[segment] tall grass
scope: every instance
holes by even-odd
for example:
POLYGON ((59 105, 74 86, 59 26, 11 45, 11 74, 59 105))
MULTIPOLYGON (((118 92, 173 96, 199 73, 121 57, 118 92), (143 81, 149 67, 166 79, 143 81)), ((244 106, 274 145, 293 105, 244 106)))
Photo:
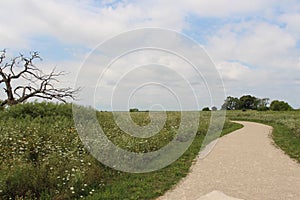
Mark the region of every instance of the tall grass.
MULTIPOLYGON (((106 167, 91 156, 82 144, 77 134, 72 117, 71 105, 44 103, 28 103, 0 111, 0 199, 77 199, 81 198, 92 199, 152 199, 161 195, 187 174, 194 159, 198 153, 209 124, 210 112, 201 112, 200 124, 195 139, 189 149, 173 164, 158 171, 142 174, 131 174, 122 172, 106 167)), ((127 135, 117 127, 110 112, 98 112, 99 122, 105 130, 108 137, 119 146, 132 151, 141 152, 153 151, 165 145, 173 138, 180 121, 180 112, 168 112, 167 122, 159 134, 152 137, 147 141, 127 135)), ((143 125, 149 123, 149 117, 147 113, 131 113, 134 122, 143 125)), ((240 127, 240 125, 231 123, 227 120, 224 127, 223 135, 240 127)))

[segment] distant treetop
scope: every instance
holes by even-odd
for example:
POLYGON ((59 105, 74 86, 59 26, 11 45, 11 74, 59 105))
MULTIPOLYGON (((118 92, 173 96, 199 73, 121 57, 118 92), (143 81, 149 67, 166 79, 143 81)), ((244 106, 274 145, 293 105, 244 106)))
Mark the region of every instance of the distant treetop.
POLYGON ((268 107, 270 99, 268 98, 258 98, 254 96, 249 95, 245 95, 239 98, 230 96, 228 96, 225 100, 223 106, 222 104, 222 109, 227 110, 257 110, 262 111, 271 110, 278 111, 293 110, 293 109, 288 103, 283 101, 275 100, 271 102, 270 107, 268 107))

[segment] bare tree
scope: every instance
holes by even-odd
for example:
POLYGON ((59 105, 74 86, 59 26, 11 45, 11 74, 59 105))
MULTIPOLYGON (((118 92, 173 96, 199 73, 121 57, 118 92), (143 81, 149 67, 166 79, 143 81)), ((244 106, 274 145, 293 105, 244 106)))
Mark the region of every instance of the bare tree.
POLYGON ((0 102, 0 106, 2 107, 6 105, 15 105, 33 97, 52 100, 52 99, 56 99, 65 103, 68 98, 74 99, 78 89, 73 89, 69 87, 63 88, 56 88, 54 84, 55 82, 59 82, 57 78, 66 74, 62 71, 58 72, 55 71, 55 67, 48 75, 44 73, 33 64, 35 60, 42 60, 37 52, 32 52, 29 57, 25 57, 25 56, 21 54, 18 56, 11 59, 6 58, 6 51, 2 50, 0 53, 0 86, 3 87, 7 97, 0 102))

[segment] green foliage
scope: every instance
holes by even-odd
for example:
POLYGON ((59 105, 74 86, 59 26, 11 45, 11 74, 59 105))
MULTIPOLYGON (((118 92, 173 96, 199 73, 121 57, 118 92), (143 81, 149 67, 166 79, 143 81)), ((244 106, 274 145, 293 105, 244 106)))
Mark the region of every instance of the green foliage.
POLYGON ((102 171, 103 167, 94 167, 100 165, 88 153, 82 145, 75 130, 72 118, 67 117, 72 111, 70 105, 60 104, 30 103, 14 106, 5 110, 5 115, 1 115, 0 126, 0 172, 0 199, 15 199, 19 198, 32 199, 38 199, 44 197, 50 197, 46 199, 71 199, 76 198, 82 195, 85 196, 106 178, 109 174, 103 175, 102 171))
POLYGON ((286 111, 293 110, 293 108, 287 103, 283 101, 274 100, 270 105, 270 107, 268 107, 269 102, 270 98, 263 98, 261 99, 254 96, 249 95, 245 95, 239 98, 228 96, 225 100, 224 104, 222 105, 222 109, 225 110, 242 110, 244 111, 249 110, 253 110, 266 111, 270 109, 270 110, 277 111, 286 111))
POLYGON ((274 100, 276 101, 272 101, 270 105, 270 109, 274 111, 287 111, 292 110, 292 107, 287 103, 283 101, 274 100))
MULTIPOLYGON (((4 107, 2 106, 0 106, 0 112, 4 110, 4 107)), ((3 101, 0 99, 0 105, 1 105, 3 101)))
POLYGON ((128 112, 138 112, 140 110, 136 108, 132 108, 128 110, 130 111, 128 112))
POLYGON ((225 110, 236 110, 240 109, 240 102, 238 98, 234 97, 228 96, 225 101, 226 102, 222 105, 222 109, 225 110))
POLYGON ((247 109, 255 110, 257 109, 260 103, 265 103, 264 101, 260 99, 250 95, 245 95, 239 98, 228 96, 225 101, 225 102, 222 107, 222 109, 231 110, 249 110, 247 109))
POLYGON ((270 110, 269 107, 263 106, 259 107, 256 109, 259 111, 266 111, 270 110))
POLYGON ((210 109, 213 111, 217 111, 218 110, 217 107, 214 106, 210 109))
POLYGON ((29 102, 31 103, 19 104, 5 108, 0 117, 9 118, 23 118, 28 117, 32 118, 41 117, 46 117, 63 116, 69 118, 73 117, 72 116, 72 105, 70 104, 62 104, 47 102, 40 102, 42 103, 34 102, 29 102))
POLYGON ((205 107, 201 110, 204 111, 210 111, 209 107, 205 107))
MULTIPOLYGON (((123 173, 106 167, 93 158, 84 147, 75 129, 72 114, 72 108, 70 104, 38 103, 34 102, 8 107, 0 114, 0 199, 74 199, 84 197, 88 199, 152 199, 161 195, 187 174, 194 159, 198 153, 209 124, 210 112, 201 113, 199 127, 194 142, 184 155, 171 165, 158 171, 145 174, 133 174, 123 173)), ((174 138, 180 124, 181 112, 167 112, 167 120, 163 129, 156 135, 148 139, 131 137, 118 128, 111 112, 97 112, 100 124, 105 131, 109 139, 122 148, 136 152, 147 152, 155 150, 165 145, 174 138)), ((149 123, 149 112, 135 112, 130 114, 138 125, 145 125, 149 123)), ((226 120, 224 134, 241 127, 226 120)), ((87 111, 85 117, 91 117, 88 110, 80 107, 79 112, 87 111)), ((186 130, 190 129, 187 125, 186 130)))
POLYGON ((241 99, 239 99, 240 105, 240 109, 247 109, 256 110, 258 106, 259 100, 259 99, 253 96, 249 95, 245 95, 239 98, 241 99))

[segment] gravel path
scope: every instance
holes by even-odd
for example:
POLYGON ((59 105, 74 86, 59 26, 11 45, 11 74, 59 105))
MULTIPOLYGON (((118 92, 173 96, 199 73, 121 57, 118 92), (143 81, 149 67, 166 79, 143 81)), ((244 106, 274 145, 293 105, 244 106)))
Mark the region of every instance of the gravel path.
POLYGON ((203 159, 198 158, 189 175, 174 188, 158 199, 159 200, 225 200, 233 199, 256 200, 267 200, 271 199, 286 200, 291 199, 296 200, 300 200, 300 164, 290 158, 272 144, 272 140, 270 136, 273 127, 251 122, 237 122, 245 125, 243 128, 221 138, 219 140, 215 147, 209 155, 203 159))

